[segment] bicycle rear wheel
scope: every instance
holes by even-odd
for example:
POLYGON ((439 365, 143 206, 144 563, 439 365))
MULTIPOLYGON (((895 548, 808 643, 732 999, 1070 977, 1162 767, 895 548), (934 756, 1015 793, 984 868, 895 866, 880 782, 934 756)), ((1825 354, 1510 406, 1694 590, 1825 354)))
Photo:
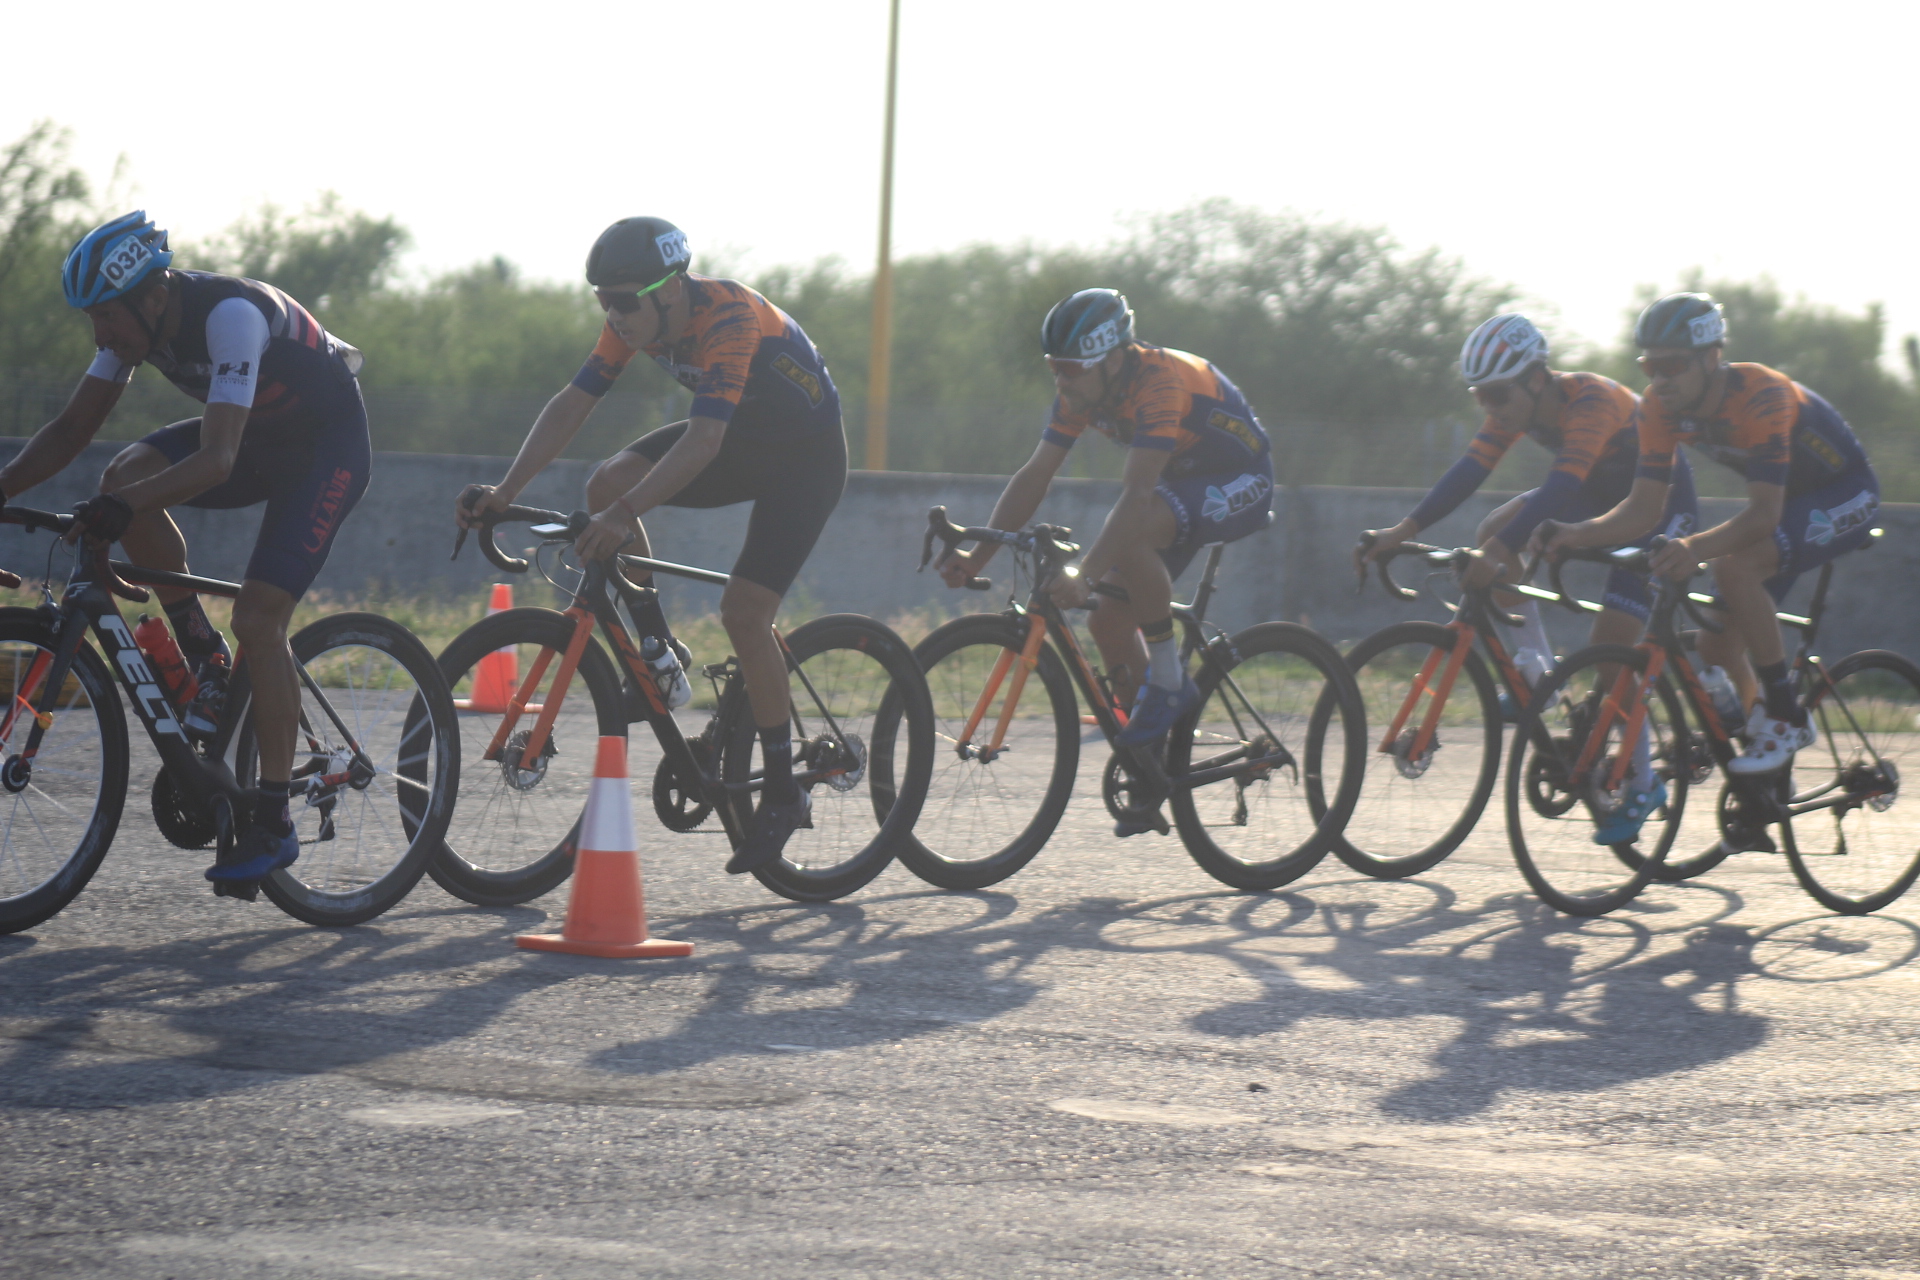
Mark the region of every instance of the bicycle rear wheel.
POLYGON ((1202 699, 1169 732, 1165 767, 1174 788, 1168 800, 1188 854, 1213 877, 1238 889, 1268 890, 1293 881, 1318 864, 1353 811, 1364 771, 1365 713, 1351 672, 1335 648, 1312 631, 1292 623, 1268 622, 1247 629, 1230 638, 1238 661, 1206 663, 1197 682, 1202 699), (1317 708, 1330 697, 1320 756, 1303 770, 1298 760, 1308 751, 1309 729, 1317 708), (1191 777, 1215 771, 1221 775, 1195 784, 1191 777), (1322 792, 1319 804, 1309 799, 1316 787, 1322 792))
MULTIPOLYGON (((295 744, 292 815, 303 850, 299 861, 262 881, 262 888, 281 910, 309 924, 336 927, 364 923, 393 907, 413 888, 442 842, 458 791, 460 751, 457 724, 447 683, 431 654, 408 629, 386 618, 364 613, 341 613, 322 618, 291 637, 292 652, 316 687, 302 687, 300 724, 295 744)), ((258 749, 251 707, 236 739, 236 774, 246 787, 257 783, 258 749)))
POLYGON ((1836 662, 1808 702, 1818 737, 1795 758, 1793 804, 1839 799, 1833 806, 1804 813, 1781 824, 1784 851, 1802 888, 1825 908, 1848 915, 1877 911, 1901 897, 1920 874, 1920 809, 1902 803, 1901 787, 1906 776, 1920 777, 1920 668, 1896 653, 1864 650, 1836 662))
POLYGON ((35 721, 27 702, 37 703, 53 657, 54 632, 35 610, 0 609, 0 692, 7 706, 0 710, 0 890, 0 935, 28 929, 53 916, 82 891, 100 864, 116 833, 129 781, 128 737, 120 695, 106 666, 90 643, 82 641, 73 665, 50 709, 52 720, 30 765, 19 757, 35 721))
POLYGON ((927 636, 913 652, 926 674, 935 726, 935 762, 920 823, 900 844, 898 858, 910 871, 929 884, 952 890, 980 889, 1008 878, 1029 863, 1053 833, 1070 799, 1079 755, 1081 728, 1072 680, 1050 643, 1043 643, 998 752, 987 753, 1011 687, 1028 631, 1024 623, 1004 616, 982 614, 954 619, 927 636), (1004 656, 1011 664, 963 754, 960 740, 995 668, 1004 656))
MULTIPOLYGON (((811 796, 810 825, 793 832, 780 859, 753 872, 762 885, 797 902, 832 900, 861 888, 883 870, 911 832, 924 804, 932 765, 933 717, 924 677, 909 648, 890 628, 861 615, 841 614, 810 620, 785 638, 796 669, 791 678, 795 772, 825 775, 802 786, 811 796)), ((758 736, 743 695, 734 701, 725 737, 723 773, 740 830, 750 825, 760 772, 758 736)))
POLYGON ((427 868, 435 881, 450 894, 475 905, 500 906, 522 903, 550 892, 571 875, 579 825, 594 772, 598 738, 629 735, 625 696, 615 668, 596 637, 589 636, 555 718, 548 740, 531 768, 523 767, 526 748, 543 708, 551 702, 564 655, 575 633, 574 619, 545 608, 517 608, 489 616, 456 637, 440 655, 439 665, 456 697, 469 705, 457 712, 465 770, 462 791, 444 841, 427 868), (474 706, 475 675, 483 658, 504 651, 512 653, 521 682, 539 665, 543 673, 496 759, 486 759, 506 715, 503 706, 474 706))
MULTIPOLYGON (((1430 681, 1436 688, 1459 633, 1434 623, 1416 622, 1393 625, 1359 642, 1346 654, 1365 707, 1367 739, 1356 816, 1333 841, 1333 852, 1353 870, 1375 878, 1392 879, 1419 874, 1446 858, 1468 837, 1483 814, 1498 774, 1503 726, 1493 680, 1477 653, 1467 652, 1431 741, 1416 756, 1412 750, 1431 704, 1428 696, 1419 697, 1394 743, 1380 744, 1414 689, 1414 679, 1438 656, 1430 681)), ((1308 744, 1309 771, 1315 773, 1332 720, 1332 703, 1316 712, 1308 744)))
POLYGON ((1686 727, 1677 697, 1664 678, 1649 687, 1644 678, 1647 654, 1622 645, 1596 645, 1568 657, 1536 686, 1534 707, 1524 714, 1509 756, 1505 791, 1509 840, 1519 869, 1540 899, 1566 915, 1595 916, 1617 909, 1637 895, 1664 862, 1679 828, 1691 779, 1686 727), (1636 769, 1666 790, 1666 801, 1652 810, 1635 838, 1615 844, 1595 843, 1600 826, 1634 790, 1636 769), (1622 715, 1609 715, 1604 741, 1587 753, 1588 740, 1621 667, 1631 675, 1620 708, 1645 699, 1647 755, 1635 763, 1622 715), (1631 759, 1625 780, 1617 791, 1609 785, 1614 764, 1623 750, 1631 759))

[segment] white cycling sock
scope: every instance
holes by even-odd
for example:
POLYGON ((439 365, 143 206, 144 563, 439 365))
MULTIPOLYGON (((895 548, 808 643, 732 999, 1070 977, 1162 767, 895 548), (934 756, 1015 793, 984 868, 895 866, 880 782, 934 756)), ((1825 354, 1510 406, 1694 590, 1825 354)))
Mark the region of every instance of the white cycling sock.
POLYGON ((1167 624, 1167 634, 1161 639, 1147 639, 1146 645, 1149 655, 1148 682, 1158 688, 1175 692, 1182 687, 1183 672, 1179 657, 1177 633, 1172 629, 1170 619, 1167 624))
POLYGON ((1629 781, 1632 788, 1641 791, 1650 791, 1654 783, 1654 778, 1650 757, 1651 732, 1650 727, 1643 727, 1633 751, 1629 781))

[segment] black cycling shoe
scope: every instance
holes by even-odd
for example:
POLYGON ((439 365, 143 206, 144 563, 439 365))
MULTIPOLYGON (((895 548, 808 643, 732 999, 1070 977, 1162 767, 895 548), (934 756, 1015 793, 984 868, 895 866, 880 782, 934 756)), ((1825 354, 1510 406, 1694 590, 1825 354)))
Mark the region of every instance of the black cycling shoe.
POLYGON ((795 801, 785 804, 770 803, 763 799, 754 816, 751 829, 724 869, 729 874, 740 874, 753 871, 778 859, 793 831, 801 827, 810 827, 810 795, 803 789, 795 801))

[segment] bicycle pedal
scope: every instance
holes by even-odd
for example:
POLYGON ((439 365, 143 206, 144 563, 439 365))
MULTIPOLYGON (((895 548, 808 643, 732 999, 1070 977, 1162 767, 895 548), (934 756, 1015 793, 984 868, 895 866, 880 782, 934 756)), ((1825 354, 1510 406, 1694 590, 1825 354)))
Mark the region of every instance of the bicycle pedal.
POLYGON ((1134 835, 1152 832, 1164 836, 1170 834, 1171 828, 1166 819, 1156 810, 1150 816, 1118 819, 1114 826, 1114 835, 1119 838, 1126 838, 1134 835))
POLYGON ((260 888, 260 880, 246 881, 212 881, 213 890, 215 897, 230 897, 249 902, 257 901, 260 888))

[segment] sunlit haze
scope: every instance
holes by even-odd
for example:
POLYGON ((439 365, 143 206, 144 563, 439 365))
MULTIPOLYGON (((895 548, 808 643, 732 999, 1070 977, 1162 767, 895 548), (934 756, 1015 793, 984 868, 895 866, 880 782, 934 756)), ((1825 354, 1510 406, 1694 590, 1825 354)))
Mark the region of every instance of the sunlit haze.
MULTIPOLYGON (((1920 329, 1920 257, 1911 250, 1912 48, 1920 27, 1912 6, 1654 3, 1333 6, 1193 0, 1180 5, 903 1, 896 244, 902 256, 979 241, 1100 244, 1133 217, 1212 197, 1385 226, 1411 248, 1437 247, 1557 310, 1562 336, 1612 341, 1638 282, 1670 286, 1691 265, 1739 278, 1770 274, 1789 293, 1852 309, 1884 301, 1897 335, 1920 329)), ((875 249, 886 14, 885 0, 818 0, 814 3, 447 5, 338 3, 298 7, 187 0, 171 5, 26 6, 8 19, 9 73, 0 84, 0 137, 14 138, 42 117, 72 128, 81 164, 102 180, 124 153, 134 198, 183 240, 210 235, 267 200, 295 209, 330 188, 350 206, 397 217, 416 237, 407 268, 424 273, 501 253, 536 278, 576 279, 591 238, 615 216, 651 211, 680 222, 696 246, 756 267, 836 255, 867 271, 875 249)))

